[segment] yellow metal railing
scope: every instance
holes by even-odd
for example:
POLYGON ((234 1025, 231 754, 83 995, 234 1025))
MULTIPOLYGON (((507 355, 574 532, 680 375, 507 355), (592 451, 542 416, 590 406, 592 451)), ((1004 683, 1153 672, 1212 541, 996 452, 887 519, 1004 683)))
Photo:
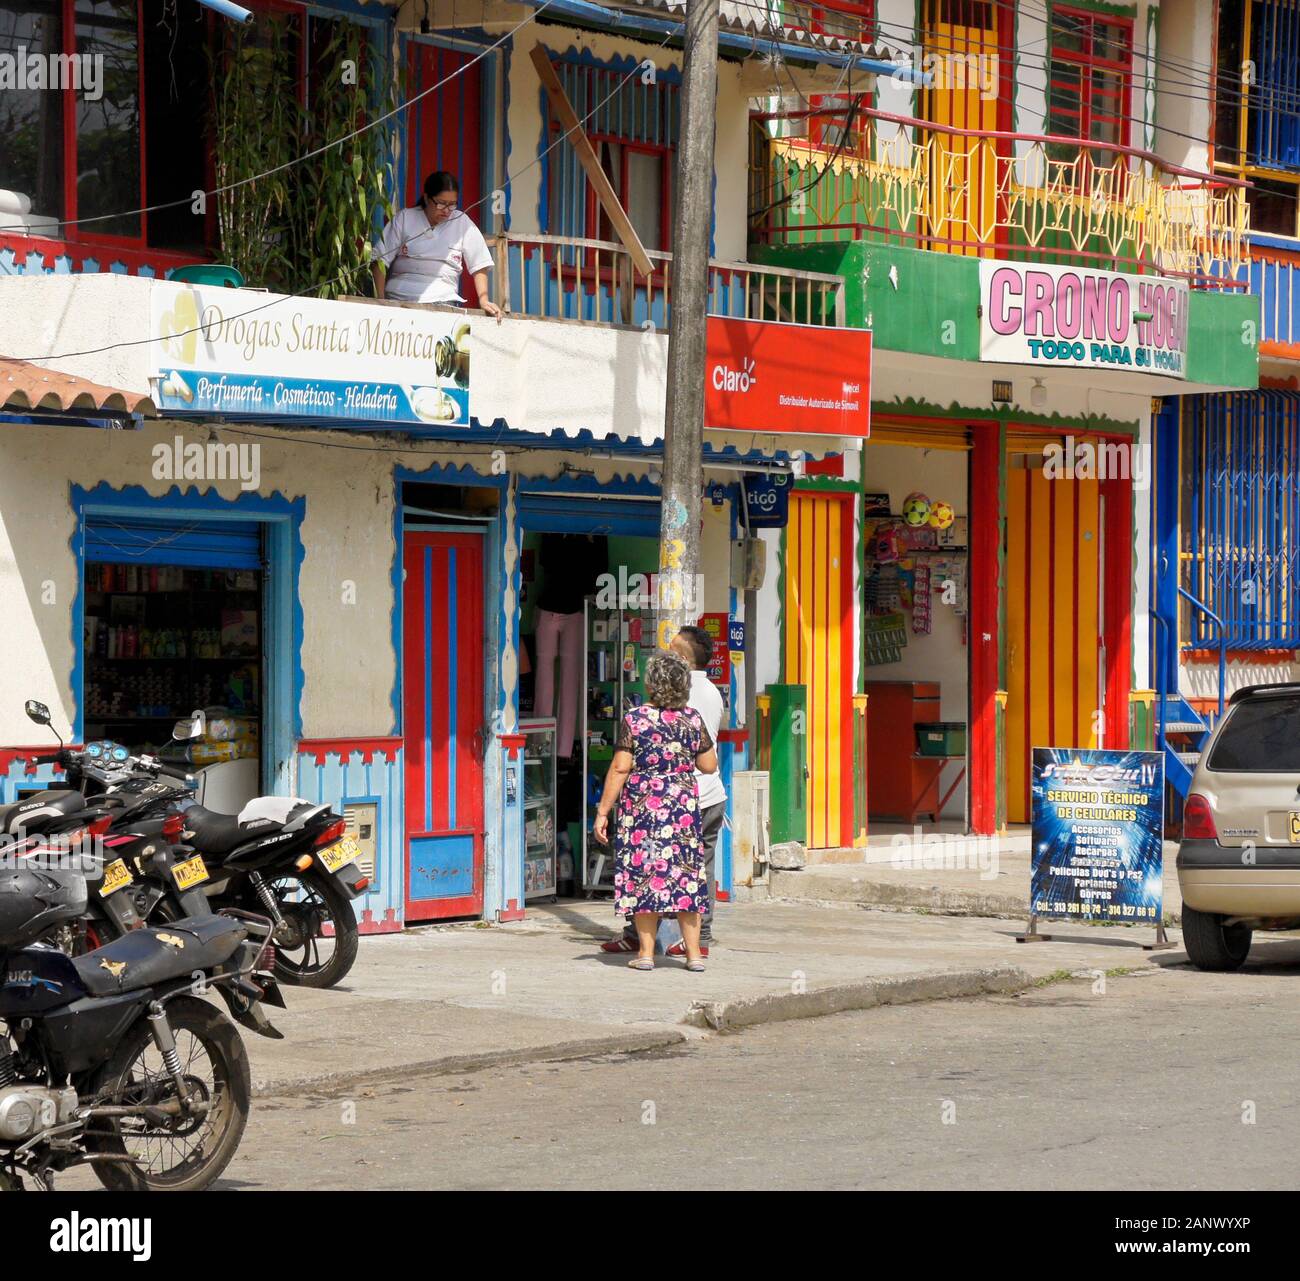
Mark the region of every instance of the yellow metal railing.
POLYGON ((751 238, 781 244, 852 239, 906 241, 925 249, 976 256, 1018 258, 1181 276, 1202 284, 1239 284, 1239 269, 1249 258, 1249 213, 1242 185, 1166 165, 1147 153, 1042 136, 961 130, 874 113, 856 124, 850 146, 833 148, 801 137, 772 137, 777 117, 756 117, 751 140, 751 238))

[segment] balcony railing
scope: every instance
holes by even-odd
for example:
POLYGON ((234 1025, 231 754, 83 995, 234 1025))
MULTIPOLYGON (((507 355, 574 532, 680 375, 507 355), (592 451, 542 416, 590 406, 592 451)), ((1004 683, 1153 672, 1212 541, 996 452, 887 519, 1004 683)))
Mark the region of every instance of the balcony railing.
POLYGON ((1241 268, 1240 277, 1252 293, 1260 298, 1261 313, 1260 350, 1262 355, 1300 361, 1300 244, 1267 237, 1252 236, 1250 261, 1241 268))
POLYGON ((791 244, 858 239, 907 244, 933 251, 1184 277, 1203 287, 1240 288, 1240 271, 1248 256, 1248 209, 1242 184, 1184 170, 1138 150, 1049 136, 967 130, 872 111, 856 125, 850 146, 838 149, 793 136, 773 137, 773 133, 790 127, 792 116, 754 116, 751 137, 751 239, 762 243, 791 244))
MULTIPOLYGON (((655 270, 649 277, 639 276, 622 244, 588 239, 508 233, 491 240, 496 258, 493 284, 496 303, 514 314, 543 318, 666 329, 670 319, 670 252, 647 251, 655 270)), ((822 325, 844 324, 843 279, 838 275, 794 270, 759 264, 709 260, 709 314, 748 319, 822 325)))
POLYGON ((160 250, 120 246, 111 242, 84 242, 49 238, 23 232, 0 232, 0 276, 51 273, 87 273, 106 272, 162 278, 175 268, 203 260, 193 255, 160 250))

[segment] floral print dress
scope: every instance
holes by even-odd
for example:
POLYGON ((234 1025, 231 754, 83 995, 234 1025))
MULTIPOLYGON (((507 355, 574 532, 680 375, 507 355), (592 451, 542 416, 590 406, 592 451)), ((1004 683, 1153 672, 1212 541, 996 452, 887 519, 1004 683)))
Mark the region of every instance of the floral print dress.
POLYGON ((714 747, 698 713, 693 708, 665 709, 646 704, 632 709, 623 719, 617 748, 633 754, 633 766, 619 798, 614 835, 616 862, 614 882, 616 912, 621 916, 648 913, 708 912, 709 892, 705 874, 695 769, 695 756, 714 747))

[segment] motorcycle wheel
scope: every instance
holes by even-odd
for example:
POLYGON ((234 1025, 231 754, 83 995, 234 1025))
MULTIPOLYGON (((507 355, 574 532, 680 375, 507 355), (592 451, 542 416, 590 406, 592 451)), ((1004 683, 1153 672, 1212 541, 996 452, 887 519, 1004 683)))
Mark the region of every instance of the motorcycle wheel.
POLYGON ((338 983, 352 968, 358 951, 359 931, 351 901, 332 876, 322 876, 313 869, 302 874, 278 877, 270 884, 293 940, 287 944, 276 943, 273 972, 276 978, 287 984, 316 988, 328 988, 338 983), (332 944, 332 950, 324 956, 322 944, 332 944), (332 936, 324 935, 324 925, 332 927, 332 936))
MULTIPOLYGON (((249 1113, 251 1090, 248 1056, 237 1028, 219 1009, 202 1000, 187 996, 174 999, 166 1007, 187 1085, 207 1099, 209 1110, 199 1117, 179 1116, 161 1123, 133 1117, 109 1118, 91 1123, 98 1133, 86 1137, 87 1148, 99 1153, 139 1155, 137 1164, 93 1162, 94 1173, 107 1189, 121 1191, 199 1191, 211 1184, 228 1165, 239 1145, 249 1113)), ((165 1105, 176 1093, 145 1019, 137 1020, 94 1081, 102 1100, 122 1105, 146 1101, 165 1105)))

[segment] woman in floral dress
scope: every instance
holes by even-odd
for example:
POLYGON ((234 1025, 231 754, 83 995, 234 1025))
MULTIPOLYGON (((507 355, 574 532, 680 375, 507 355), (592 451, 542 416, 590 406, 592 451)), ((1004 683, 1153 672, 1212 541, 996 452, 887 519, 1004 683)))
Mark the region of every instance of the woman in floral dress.
POLYGON ((712 774, 717 768, 716 749, 697 712, 687 706, 691 685, 690 666, 674 653, 656 653, 646 662, 646 702, 625 715, 593 828, 597 841, 609 843, 609 816, 618 805, 613 840, 615 855, 615 906, 619 916, 631 916, 637 931, 639 954, 629 965, 637 970, 652 970, 659 917, 676 915, 681 930, 689 971, 704 970, 699 941, 701 914, 707 907, 709 890, 705 874, 695 771, 712 774))

